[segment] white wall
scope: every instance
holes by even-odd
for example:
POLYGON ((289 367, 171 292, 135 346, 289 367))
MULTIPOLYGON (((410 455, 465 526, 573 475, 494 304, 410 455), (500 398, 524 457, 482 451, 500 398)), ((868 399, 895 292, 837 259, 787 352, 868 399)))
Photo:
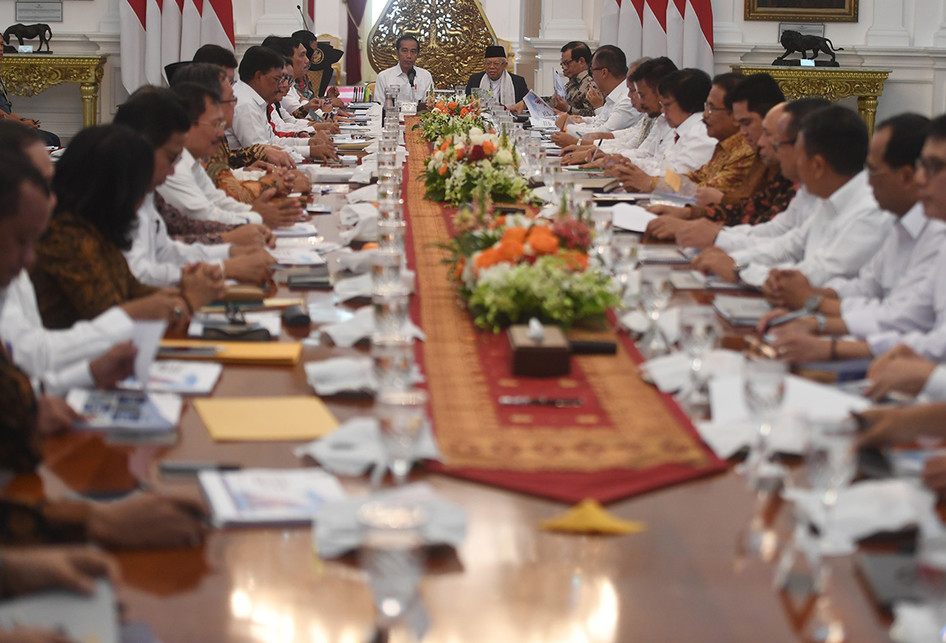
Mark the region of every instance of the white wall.
MULTIPOLYGON (((827 23, 826 36, 846 50, 839 55, 840 63, 893 70, 878 108, 879 118, 910 109, 928 114, 946 113, 946 3, 942 0, 859 0, 859 23, 827 23)), ((56 53, 97 53, 109 55, 100 102, 100 120, 108 121, 125 94, 119 78, 118 0, 64 0, 64 23, 51 25, 54 32, 52 47, 56 53)), ((715 20, 716 66, 719 72, 736 62, 767 63, 779 55, 776 22, 743 21, 744 0, 712 0, 715 20)), ((233 0, 239 52, 271 33, 289 33, 301 27, 296 7, 300 0, 233 0)), ((45 126, 67 138, 82 125, 77 85, 62 85, 33 98, 14 97, 16 111, 41 118, 45 126)), ((525 17, 536 15, 535 10, 524 10, 524 4, 535 0, 480 0, 498 37, 511 41, 519 63, 527 69, 535 68, 535 50, 521 39, 522 32, 537 27, 521 23, 525 17)), ((344 36, 346 11, 342 0, 318 0, 315 32, 344 36)), ((580 12, 581 22, 570 37, 596 43, 601 0, 586 0, 580 12)), ((15 23, 13 1, 0 3, 0 26, 15 23)), ((577 0, 539 0, 543 12, 562 3, 573 3, 577 0)))

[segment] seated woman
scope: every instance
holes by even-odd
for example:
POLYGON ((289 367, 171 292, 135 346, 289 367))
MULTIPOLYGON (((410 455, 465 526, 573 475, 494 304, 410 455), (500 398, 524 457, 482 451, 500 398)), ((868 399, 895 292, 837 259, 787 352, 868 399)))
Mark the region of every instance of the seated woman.
POLYGON ((37 261, 30 271, 44 324, 49 329, 68 328, 80 320, 92 319, 113 306, 121 305, 134 318, 168 319, 171 323, 182 323, 186 314, 220 296, 214 275, 205 274, 206 267, 185 267, 181 288, 160 290, 140 283, 132 274, 122 253, 131 246, 137 210, 151 187, 154 157, 151 147, 140 135, 123 126, 107 125, 85 129, 74 138, 57 165, 52 185, 57 202, 49 228, 37 246, 37 261))

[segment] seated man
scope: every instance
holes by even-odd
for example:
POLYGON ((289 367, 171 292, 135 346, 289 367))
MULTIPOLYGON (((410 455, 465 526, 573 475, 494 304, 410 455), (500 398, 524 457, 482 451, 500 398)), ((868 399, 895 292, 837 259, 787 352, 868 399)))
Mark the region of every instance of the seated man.
POLYGON ((719 248, 709 248, 694 260, 694 266, 704 272, 716 274, 726 281, 734 282, 738 280, 760 287, 773 269, 792 267, 803 272, 812 284, 819 286, 838 276, 854 276, 880 247, 893 223, 893 217, 878 207, 863 171, 868 145, 866 126, 855 112, 835 105, 816 110, 804 118, 795 147, 799 178, 809 192, 820 200, 816 209, 802 225, 774 238, 728 255, 719 248))
POLYGON ((479 72, 471 75, 466 86, 466 94, 470 95, 476 88, 484 89, 501 104, 508 108, 521 101, 529 91, 525 78, 507 71, 508 63, 505 48, 497 45, 492 45, 485 48, 484 63, 484 72, 479 72))
MULTIPOLYGON (((0 498, 0 542, 9 543, 78 540, 87 540, 113 548, 196 546, 202 538, 201 519, 205 512, 200 503, 182 496, 159 495, 154 493, 138 493, 114 502, 96 503, 72 500, 46 500, 32 503, 0 498)), ((0 178, 0 294, 9 284, 11 279, 25 269, 36 254, 35 245, 49 221, 54 201, 47 182, 24 156, 2 149, 0 153, 0 165, 5 168, 0 178)), ((8 472, 29 473, 34 471, 40 460, 42 441, 42 415, 28 378, 11 362, 7 348, 8 341, 0 341, 0 405, 4 410, 0 417, 0 467, 8 472)))
POLYGON ((700 69, 683 69, 669 73, 660 83, 659 91, 662 114, 667 127, 658 131, 663 135, 655 135, 656 128, 639 148, 622 154, 618 163, 607 170, 606 174, 617 176, 627 190, 637 192, 651 192, 668 170, 682 175, 706 164, 713 155, 716 143, 708 134, 703 119, 703 109, 712 84, 708 75, 700 69))
MULTIPOLYGON (((542 97, 558 113, 564 113, 587 117, 594 116, 596 106, 589 102, 587 96, 594 86, 590 71, 592 54, 587 44, 579 41, 572 41, 565 44, 561 49, 561 58, 560 63, 562 74, 566 80, 564 97, 556 93, 549 97, 542 97)), ((508 108, 512 113, 520 113, 527 109, 525 103, 521 101, 508 108)))
POLYGON ((434 90, 434 82, 430 71, 414 66, 420 49, 419 41, 413 36, 404 33, 395 41, 398 64, 392 67, 379 72, 375 85, 373 100, 384 106, 393 87, 398 89, 398 103, 417 103, 425 101, 430 93, 434 90))
POLYGON ((309 62, 304 45, 297 39, 269 36, 263 41, 263 45, 275 51, 285 59, 286 63, 280 89, 280 95, 273 105, 275 114, 271 114, 274 120, 277 130, 281 132, 296 133, 302 132, 311 133, 317 130, 336 135, 340 131, 337 123, 323 120, 310 120, 308 115, 298 116, 294 115, 302 103, 297 97, 284 104, 287 98, 294 93, 293 85, 297 79, 307 74, 309 62))
POLYGON ((303 215, 302 209, 297 201, 289 210, 272 206, 272 193, 262 195, 252 206, 238 201, 216 188, 199 161, 216 153, 221 143, 226 125, 218 91, 186 82, 173 90, 184 103, 191 119, 191 126, 187 133, 183 152, 175 167, 175 171, 156 190, 166 201, 185 215, 194 219, 218 221, 231 224, 265 223, 270 229, 290 225, 303 215))
POLYGON ((323 138, 313 137, 308 139, 294 138, 284 138, 277 135, 268 117, 267 108, 277 100, 280 93, 280 84, 284 75, 285 62, 279 54, 265 47, 255 46, 248 49, 241 60, 239 71, 240 80, 234 85, 234 94, 237 101, 232 125, 227 131, 228 144, 234 149, 243 148, 258 144, 274 145, 296 155, 300 161, 304 158, 327 159, 337 158, 333 146, 323 138))
POLYGON ((596 86, 594 90, 589 92, 587 98, 591 103, 601 105, 595 109, 595 116, 585 119, 581 117, 564 114, 555 122, 562 131, 552 134, 552 141, 562 147, 575 144, 581 139, 603 132, 612 132, 630 127, 642 117, 633 107, 625 85, 627 71, 626 56, 622 50, 612 45, 605 45, 597 49, 592 59, 591 74, 596 86))
MULTIPOLYGON (((230 244, 207 245, 199 243, 189 244, 171 240, 168 236, 165 223, 155 207, 154 195, 151 191, 138 211, 138 224, 131 248, 124 253, 133 274, 144 283, 155 286, 169 286, 179 283, 184 268, 190 264, 209 262, 220 266, 223 277, 249 283, 265 284, 270 279, 272 258, 258 245, 241 246, 230 244)), ((125 125, 140 133, 154 148, 155 163, 152 190, 164 183, 174 167, 173 160, 182 154, 191 122, 181 103, 170 90, 145 86, 138 90, 118 108, 113 122, 125 125)))

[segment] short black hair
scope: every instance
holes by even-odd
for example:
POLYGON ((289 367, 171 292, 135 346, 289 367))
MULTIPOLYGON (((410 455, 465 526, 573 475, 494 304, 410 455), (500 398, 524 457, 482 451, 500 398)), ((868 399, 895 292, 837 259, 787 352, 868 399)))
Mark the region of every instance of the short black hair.
POLYGON ((208 63, 217 65, 227 69, 236 69, 238 66, 237 59, 232 51, 216 44, 206 44, 197 49, 192 60, 196 63, 208 63))
MULTIPOLYGON (((745 77, 741 74, 731 72, 727 72, 716 75, 712 80, 712 85, 720 87, 723 91, 726 97, 728 97, 738 85, 745 81, 745 77)), ((724 105, 726 99, 724 97, 724 105)))
POLYGON ((768 111, 776 105, 785 101, 785 97, 777 82, 768 73, 758 73, 750 75, 727 96, 726 105, 727 109, 732 109, 733 104, 737 102, 747 102, 748 111, 753 112, 764 118, 768 111))
POLYGON ((904 113, 888 118, 877 125, 875 132, 884 129, 890 129, 890 136, 883 157, 883 161, 892 168, 900 168, 906 166, 914 166, 921 153, 922 148, 930 129, 931 122, 928 117, 915 113, 904 113))
POLYGON ((190 123, 196 123, 200 117, 207 109, 207 99, 212 104, 219 104, 221 99, 220 96, 219 87, 215 89, 194 83, 182 83, 175 86, 172 91, 179 100, 187 114, 190 123))
POLYGON ((942 140, 946 140, 946 113, 935 118, 931 121, 927 138, 929 139, 942 140))
POLYGON ((169 80, 171 88, 185 82, 194 83, 211 88, 215 88, 219 91, 221 84, 226 78, 226 73, 224 69, 217 65, 209 63, 191 63, 178 68, 169 80))
POLYGON ((300 30, 293 33, 291 37, 300 41, 306 49, 307 56, 310 60, 315 50, 315 45, 312 44, 317 42, 318 40, 316 35, 310 31, 306 30, 300 30))
POLYGON ((800 134, 804 135, 805 153, 810 157, 820 155, 834 171, 844 176, 853 176, 862 171, 867 156, 869 140, 866 124, 856 112, 841 106, 833 104, 813 111, 802 120, 800 134))
POLYGON ((591 50, 586 43, 579 41, 570 41, 561 48, 561 53, 570 52, 571 60, 576 60, 584 59, 586 67, 590 67, 592 56, 591 50))
POLYGON ((271 35, 266 37, 262 42, 262 46, 272 49, 284 57, 291 60, 299 46, 306 47, 302 41, 295 38, 287 37, 280 37, 271 35))
POLYGON ((187 132, 191 125, 191 121, 180 99, 169 89, 150 86, 144 86, 135 91, 117 110, 113 120, 114 123, 124 125, 137 132, 156 149, 164 145, 174 133, 187 132))
POLYGON ((607 69, 611 75, 617 78, 624 78, 627 73, 626 55, 621 49, 613 45, 603 45, 596 50, 592 56, 592 60, 597 60, 598 67, 603 67, 607 69))
POLYGON ((639 65, 637 69, 631 74, 631 80, 636 83, 643 82, 649 87, 656 91, 664 77, 678 69, 674 62, 665 56, 664 56, 645 61, 639 65))
POLYGON ((152 147, 143 137, 124 125, 110 124, 86 128, 76 134, 58 162, 52 184, 57 200, 55 213, 69 213, 92 224, 104 238, 122 250, 128 250, 132 244, 133 232, 137 224, 137 208, 152 186, 154 155, 152 147))
POLYGON ((788 139, 792 140, 796 139, 802 122, 806 116, 812 112, 832 104, 831 102, 826 99, 819 97, 805 97, 807 98, 798 99, 791 101, 786 104, 784 112, 791 117, 786 127, 785 133, 788 139))
MULTIPOLYGON (((48 197, 50 193, 50 188, 46 180, 32 162, 20 152, 24 149, 15 150, 11 147, 0 146, 0 167, 4 168, 0 175, 0 220, 14 216, 19 212, 23 185, 28 183, 34 185, 43 195, 48 197)), ((17 126, 32 132, 32 128, 17 124, 17 126)))
POLYGON ((0 150, 16 151, 23 152, 29 147, 35 144, 41 144, 45 146, 45 139, 40 135, 36 129, 25 125, 15 120, 5 119, 0 121, 0 150))
POLYGON ((416 43, 418 48, 418 53, 420 50, 420 43, 417 37, 409 33, 405 33, 398 37, 395 43, 395 49, 399 50, 403 41, 407 40, 411 40, 416 43))
POLYGON ((712 82, 708 74, 700 69, 692 68, 685 68, 670 73, 661 81, 658 87, 658 93, 662 96, 668 96, 676 100, 681 109, 687 113, 692 114, 703 111, 707 96, 712 86, 712 82))
POLYGON ((251 46, 244 54, 239 66, 239 78, 245 83, 250 82, 258 71, 265 74, 275 69, 281 70, 285 65, 282 56, 271 49, 260 46, 251 46))

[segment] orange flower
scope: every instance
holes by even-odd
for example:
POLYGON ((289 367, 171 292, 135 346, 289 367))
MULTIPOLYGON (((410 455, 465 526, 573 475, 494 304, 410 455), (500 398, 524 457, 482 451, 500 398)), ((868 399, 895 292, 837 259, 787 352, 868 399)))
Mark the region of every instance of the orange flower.
POLYGON ((464 157, 465 153, 465 149, 463 148, 457 148, 456 151, 456 155, 457 159, 461 159, 464 157))
POLYGON ((444 101, 440 100, 434 105, 439 109, 443 109, 444 107, 444 101))
POLYGON ((438 171, 439 176, 443 176, 446 174, 447 170, 447 165, 445 164, 440 167, 438 171))
POLYGON ((480 270, 498 264, 502 259, 499 252, 496 248, 487 248, 480 253, 476 258, 474 263, 475 269, 480 270))
POLYGON ((460 116, 463 117, 467 116, 470 112, 470 111, 467 107, 463 107, 460 111, 460 116))
POLYGON ((588 256, 580 251, 564 251, 560 255, 569 269, 577 271, 582 271, 588 268, 588 256))
POLYGON ((483 152, 488 156, 492 155, 496 152, 497 146, 491 141, 487 140, 482 143, 483 152))
POLYGON ((502 239, 504 242, 508 240, 524 243, 527 235, 527 229, 520 227, 514 227, 510 226, 504 230, 502 239))
POLYGON ((498 250, 501 259, 509 263, 516 263, 524 256, 524 246, 522 242, 512 239, 506 239, 504 238, 499 245, 498 250))
POLYGON ((462 277, 463 272, 465 267, 465 257, 460 257, 455 267, 453 276, 455 280, 459 281, 462 277))
POLYGON ((453 101, 451 101, 447 103, 447 108, 450 110, 455 110, 457 107, 457 103, 453 101))
POLYGON ((533 226, 530 230, 527 240, 533 251, 537 255, 546 255, 553 254, 559 250, 559 241, 557 237, 549 231, 547 232, 538 232, 541 230, 548 230, 543 226, 533 226))

